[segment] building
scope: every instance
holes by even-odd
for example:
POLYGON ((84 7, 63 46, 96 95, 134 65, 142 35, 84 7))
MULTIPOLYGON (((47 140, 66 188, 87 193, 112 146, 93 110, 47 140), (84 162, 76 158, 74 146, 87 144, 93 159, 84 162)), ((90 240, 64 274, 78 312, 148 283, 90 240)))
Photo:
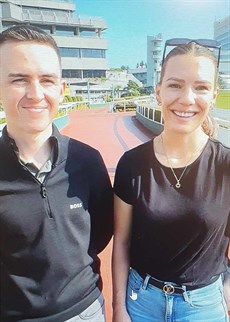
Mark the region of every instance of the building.
POLYGON ((75 88, 76 94, 82 96, 84 100, 88 100, 92 102, 102 102, 105 100, 106 96, 110 96, 112 98, 119 98, 123 94, 125 89, 130 81, 135 82, 139 87, 143 86, 141 82, 137 80, 134 76, 126 71, 127 70, 121 71, 110 70, 106 72, 106 79, 87 81, 89 82, 83 82, 75 84, 75 88))
POLYGON ((76 7, 72 0, 0 0, 0 31, 19 23, 25 23, 32 24, 41 28, 52 35, 60 49, 63 71, 63 75, 70 87, 72 96, 74 93, 74 88, 70 84, 91 78, 104 78, 108 69, 108 62, 106 58, 107 40, 103 37, 103 33, 107 28, 105 21, 101 18, 97 17, 81 17, 75 13, 76 7))
POLYGON ((222 19, 214 22, 214 39, 220 42, 222 46, 221 47, 220 67, 219 68, 220 74, 225 87, 230 88, 230 15, 222 19))
POLYGON ((148 88, 151 92, 158 82, 160 77, 161 63, 161 57, 162 49, 161 51, 162 41, 162 34, 158 34, 157 36, 147 36, 147 67, 145 66, 141 66, 137 68, 131 69, 129 69, 129 73, 131 74, 142 83, 144 87, 148 88))
POLYGON ((127 71, 131 74, 137 79, 145 86, 147 85, 147 68, 145 67, 137 67, 139 68, 130 69, 127 71))
POLYGON ((151 87, 155 88, 155 87, 159 80, 161 64, 161 54, 162 38, 162 34, 158 34, 157 36, 148 36, 147 39, 147 87, 151 87))

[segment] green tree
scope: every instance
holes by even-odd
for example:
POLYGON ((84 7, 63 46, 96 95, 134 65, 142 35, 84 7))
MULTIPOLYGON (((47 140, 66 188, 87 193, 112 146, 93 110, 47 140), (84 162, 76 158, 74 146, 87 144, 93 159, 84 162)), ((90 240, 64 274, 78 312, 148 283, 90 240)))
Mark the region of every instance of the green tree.
POLYGON ((147 87, 144 87, 140 88, 140 94, 143 95, 149 95, 153 93, 153 87, 151 86, 147 87))
POLYGON ((121 70, 129 70, 129 66, 122 65, 121 68, 121 70))
POLYGON ((226 86, 222 77, 220 76, 222 75, 219 75, 218 80, 218 84, 220 89, 225 89, 226 87, 226 86))
POLYGON ((140 67, 143 68, 145 64, 144 65, 143 59, 140 63, 140 67))
POLYGON ((120 92, 122 88, 120 85, 118 85, 114 87, 114 91, 115 97, 120 97, 120 92))
POLYGON ((140 89, 141 89, 134 81, 130 80, 129 81, 127 87, 123 90, 126 92, 122 95, 123 97, 125 93, 126 96, 139 96, 140 94, 140 89))

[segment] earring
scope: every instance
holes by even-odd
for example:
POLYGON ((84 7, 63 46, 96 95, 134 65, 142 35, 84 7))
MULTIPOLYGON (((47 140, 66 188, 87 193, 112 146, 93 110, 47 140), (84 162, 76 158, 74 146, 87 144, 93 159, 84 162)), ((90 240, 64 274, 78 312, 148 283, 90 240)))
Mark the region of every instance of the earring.
POLYGON ((158 102, 158 106, 161 106, 162 104, 159 100, 158 102))

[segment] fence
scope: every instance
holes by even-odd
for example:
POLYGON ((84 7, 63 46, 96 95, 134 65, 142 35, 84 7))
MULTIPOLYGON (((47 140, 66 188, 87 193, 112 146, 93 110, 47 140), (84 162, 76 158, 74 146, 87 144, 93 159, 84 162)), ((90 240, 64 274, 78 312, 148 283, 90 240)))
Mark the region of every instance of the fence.
MULTIPOLYGON (((158 135, 163 129, 163 122, 162 113, 160 109, 155 105, 155 107, 148 104, 138 104, 136 110, 136 116, 139 122, 143 124, 144 126, 150 130, 156 135, 158 135)), ((229 110, 222 110, 218 112, 217 109, 214 109, 213 113, 212 113, 216 122, 218 128, 217 131, 217 139, 223 143, 228 146, 230 146, 230 127, 229 110), (214 115, 218 114, 222 116, 222 118, 219 118, 214 115)))

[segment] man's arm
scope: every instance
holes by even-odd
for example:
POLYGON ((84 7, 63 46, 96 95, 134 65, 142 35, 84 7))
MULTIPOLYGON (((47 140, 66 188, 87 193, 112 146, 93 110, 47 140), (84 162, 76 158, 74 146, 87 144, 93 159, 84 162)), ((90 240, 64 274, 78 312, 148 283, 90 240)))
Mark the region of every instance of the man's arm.
POLYGON ((99 253, 106 247, 110 240, 113 234, 113 192, 109 176, 103 160, 99 152, 97 156, 93 161, 93 165, 91 171, 89 171, 90 175, 90 184, 91 188, 90 195, 89 210, 91 218, 91 235, 92 239, 95 244, 97 249, 97 253, 99 253))

